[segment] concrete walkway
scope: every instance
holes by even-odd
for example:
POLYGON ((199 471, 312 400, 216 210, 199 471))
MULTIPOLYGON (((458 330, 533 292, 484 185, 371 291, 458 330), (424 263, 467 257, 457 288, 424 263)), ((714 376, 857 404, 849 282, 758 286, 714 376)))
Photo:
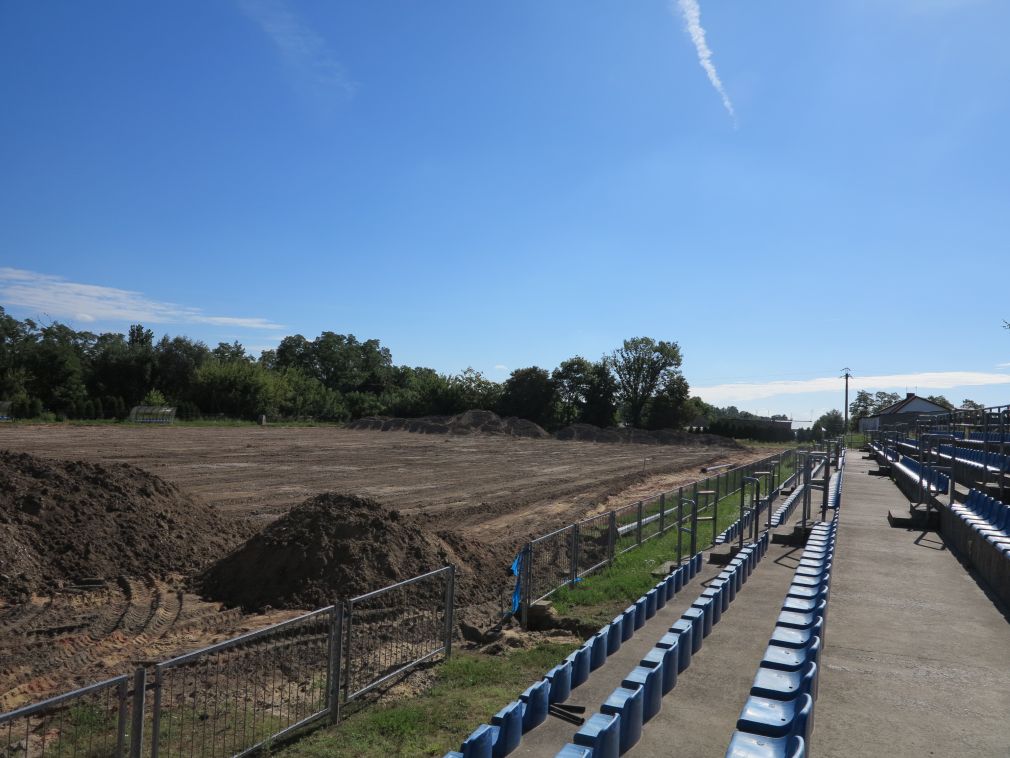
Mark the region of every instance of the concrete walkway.
POLYGON ((852 450, 847 458, 828 622, 811 750, 819 758, 863 756, 900 757, 1010 756, 1010 624, 960 562, 946 548, 937 534, 889 528, 886 517, 889 509, 899 516, 907 513, 907 500, 889 480, 867 474, 877 466, 852 450))

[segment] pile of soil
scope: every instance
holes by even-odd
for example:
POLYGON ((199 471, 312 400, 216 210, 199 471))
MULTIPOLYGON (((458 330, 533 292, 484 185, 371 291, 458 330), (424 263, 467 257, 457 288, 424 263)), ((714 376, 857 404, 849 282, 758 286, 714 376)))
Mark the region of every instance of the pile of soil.
POLYGON ((381 431, 405 431, 430 434, 471 434, 476 433, 493 434, 536 439, 551 438, 550 434, 534 422, 516 417, 500 417, 491 411, 481 410, 470 410, 455 416, 433 416, 410 419, 399 418, 365 417, 349 423, 348 428, 381 431))
POLYGON ((24 603, 30 594, 46 593, 87 580, 111 580, 121 575, 162 577, 196 571, 241 541, 240 527, 220 518, 214 510, 179 491, 177 487, 137 467, 121 464, 103 465, 78 461, 54 460, 0 450, 0 597, 24 603))
POLYGON ((627 428, 603 428, 588 424, 575 424, 560 429, 555 435, 556 439, 608 443, 615 443, 717 447, 732 449, 744 449, 742 445, 733 439, 716 435, 688 433, 680 430, 666 429, 653 431, 627 428))
MULTIPOLYGON (((401 518, 399 514, 370 499, 345 494, 323 493, 305 501, 249 539, 242 547, 204 571, 195 581, 199 590, 208 597, 247 610, 257 610, 267 607, 318 607, 384 587, 424 571, 437 569, 450 562, 460 564, 458 559, 440 538, 401 518)), ((430 603, 433 599, 417 597, 418 601, 430 603)), ((424 584, 417 586, 419 593, 424 591, 424 584)))

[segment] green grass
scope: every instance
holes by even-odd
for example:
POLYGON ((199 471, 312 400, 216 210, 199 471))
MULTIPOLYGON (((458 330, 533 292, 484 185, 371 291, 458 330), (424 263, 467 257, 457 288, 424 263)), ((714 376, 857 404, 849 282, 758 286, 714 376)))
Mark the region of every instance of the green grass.
MULTIPOLYGON (((591 627, 602 626, 656 584, 658 579, 650 573, 665 561, 677 560, 677 530, 670 528, 662 535, 645 541, 638 547, 617 556, 611 565, 583 579, 574 586, 559 589, 550 598, 557 613, 591 627)), ((712 544, 714 536, 721 533, 739 518, 740 492, 734 492, 719 499, 718 522, 698 521, 697 549, 708 549, 712 544)), ((787 457, 780 467, 776 480, 780 482, 793 472, 792 457, 787 457)), ((683 550, 686 557, 690 550, 690 534, 683 535, 683 550)), ((745 487, 745 500, 749 505, 753 485, 748 483, 745 487)), ((699 513, 704 516, 712 515, 711 509, 699 513)))
POLYGON ((481 723, 488 723, 492 716, 576 648, 574 644, 545 643, 527 650, 517 650, 507 655, 493 656, 461 651, 435 670, 435 682, 426 692, 390 704, 369 706, 347 716, 338 725, 317 731, 290 745, 276 750, 273 754, 285 758, 340 758, 400 756, 439 756, 458 748, 461 741, 481 723))

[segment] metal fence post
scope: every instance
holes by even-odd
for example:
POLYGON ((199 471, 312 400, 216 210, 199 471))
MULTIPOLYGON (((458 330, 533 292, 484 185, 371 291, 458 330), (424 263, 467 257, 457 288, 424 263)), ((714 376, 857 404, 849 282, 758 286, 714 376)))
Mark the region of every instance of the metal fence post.
POLYGON ((330 720, 333 724, 338 723, 340 718, 340 689, 342 669, 343 649, 342 641, 343 635, 343 625, 344 607, 342 601, 335 604, 331 623, 329 644, 330 656, 330 662, 328 674, 328 693, 330 720))
POLYGON ((642 531, 643 509, 643 501, 639 500, 637 504, 637 513, 636 536, 637 545, 642 545, 642 531))
POLYGON ((530 583, 532 578, 532 569, 531 565, 533 556, 532 543, 527 543, 525 549, 525 559, 523 562, 523 572, 524 576, 520 586, 521 626, 525 629, 528 624, 528 611, 530 603, 531 591, 530 583))
POLYGON ((659 503, 660 511, 659 515, 660 515, 659 523, 660 521, 659 533, 660 535, 664 534, 665 530, 665 493, 661 493, 659 503))
POLYGON ((691 556, 693 557, 697 551, 697 535, 698 515, 697 486, 695 486, 695 498, 692 503, 691 520, 691 556))
POLYGON ((124 680, 119 683, 116 689, 118 701, 118 718, 117 723, 116 758, 126 758, 126 739, 127 723, 129 715, 128 709, 129 687, 128 681, 124 680))
POLYGON ((451 651, 453 634, 454 612, 455 566, 449 563, 448 570, 448 576, 445 594, 445 659, 448 660, 451 656, 451 651))
POLYGON ((132 714, 130 754, 131 758, 140 758, 142 750, 143 738, 143 728, 145 715, 146 677, 146 670, 142 667, 136 670, 133 682, 132 714))
POLYGON ((580 531, 578 522, 572 524, 571 547, 570 585, 574 587, 578 576, 578 568, 579 564, 578 560, 580 547, 580 531))
POLYGON ((151 734, 151 758, 158 758, 159 752, 160 730, 162 697, 163 681, 163 671, 159 664, 155 670, 154 700, 153 707, 151 734))
POLYGON ((678 554, 678 566, 680 565, 682 558, 683 527, 684 519, 684 507, 683 488, 678 489, 678 505, 677 538, 678 546, 677 550, 678 554))

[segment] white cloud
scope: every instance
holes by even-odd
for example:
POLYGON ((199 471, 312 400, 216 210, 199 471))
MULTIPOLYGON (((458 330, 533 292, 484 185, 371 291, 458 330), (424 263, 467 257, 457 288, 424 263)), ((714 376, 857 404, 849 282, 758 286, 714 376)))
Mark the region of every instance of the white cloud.
POLYGON ((351 80, 345 68, 334 56, 323 38, 308 26, 281 0, 238 0, 239 7, 261 29, 278 51, 282 59, 301 79, 324 93, 338 93, 346 97, 353 96, 358 84, 351 80))
POLYGON ((675 0, 671 0, 671 12, 675 12, 675 6, 679 10, 684 19, 686 29, 696 49, 700 64, 713 87, 719 95, 726 110, 735 122, 736 116, 733 105, 725 89, 712 60, 712 53, 707 44, 706 35, 700 21, 700 7, 697 0, 675 0))
MULTIPOLYGON (((795 381, 774 381, 762 383, 731 383, 701 387, 692 387, 691 391, 707 402, 718 405, 733 404, 771 397, 821 392, 841 392, 845 381, 837 376, 795 381)), ((1010 384, 1010 374, 1003 373, 950 371, 853 377, 850 381, 850 391, 916 388, 920 390, 949 389, 956 387, 1010 384)))
POLYGON ((138 292, 109 287, 72 282, 60 277, 19 269, 0 267, 0 302, 56 317, 63 317, 86 323, 98 321, 127 321, 133 323, 191 323, 259 330, 280 329, 284 326, 259 317, 241 317, 208 315, 200 309, 152 299, 138 292))
POLYGON ((1006 363, 1002 363, 996 364, 996 368, 1010 368, 1010 362, 1004 362, 1006 363))
POLYGON ((495 371, 502 372, 506 372, 509 370, 507 366, 503 364, 495 364, 494 369, 495 371))

